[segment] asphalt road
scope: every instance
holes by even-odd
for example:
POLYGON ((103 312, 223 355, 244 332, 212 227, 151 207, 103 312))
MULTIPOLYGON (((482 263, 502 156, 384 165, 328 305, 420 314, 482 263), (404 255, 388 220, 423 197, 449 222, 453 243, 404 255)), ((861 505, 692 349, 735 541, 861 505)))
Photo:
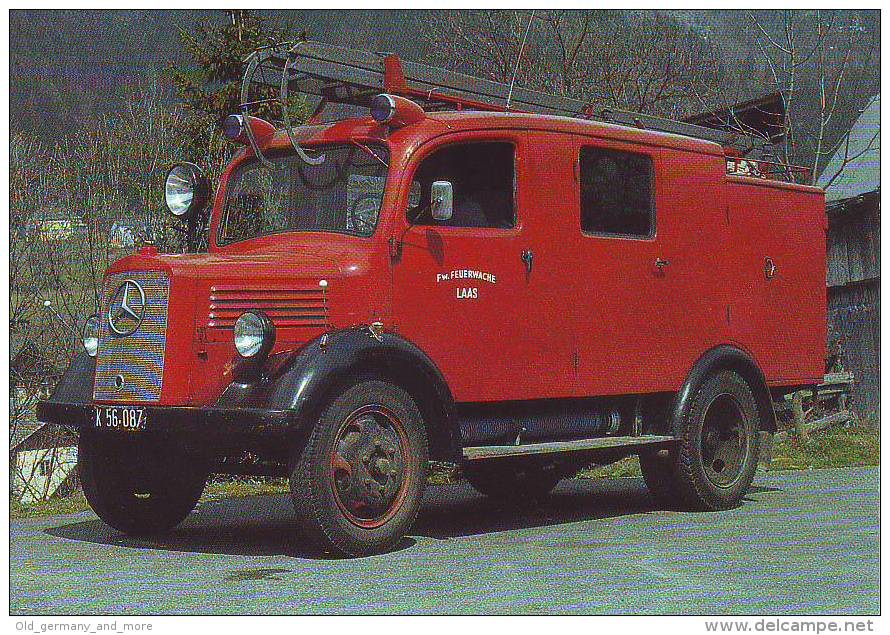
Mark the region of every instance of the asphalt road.
POLYGON ((309 558, 289 532, 290 503, 286 497, 260 497, 203 503, 180 528, 160 540, 135 540, 110 531, 91 514, 12 522, 10 529, 10 611, 15 614, 296 613, 530 613, 752 613, 756 614, 879 613, 879 468, 762 474, 742 507, 721 513, 680 513, 654 509, 641 480, 564 481, 547 504, 530 512, 496 507, 464 484, 433 487, 412 535, 394 553, 353 560, 322 560, 309 558))

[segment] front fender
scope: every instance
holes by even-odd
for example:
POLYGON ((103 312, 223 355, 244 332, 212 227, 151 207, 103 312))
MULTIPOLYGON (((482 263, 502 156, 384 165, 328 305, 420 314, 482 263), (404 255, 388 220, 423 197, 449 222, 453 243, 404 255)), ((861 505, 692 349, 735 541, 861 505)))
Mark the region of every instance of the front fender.
POLYGON ((260 407, 278 411, 290 410, 293 430, 299 434, 308 431, 321 408, 335 391, 349 381, 364 374, 382 376, 404 387, 416 401, 424 416, 430 438, 431 454, 437 458, 452 458, 460 453, 459 437, 453 424, 453 399, 444 377, 430 358, 414 344, 396 334, 384 333, 377 337, 366 328, 353 328, 326 334, 297 351, 270 358, 265 365, 265 374, 254 383, 232 383, 216 404, 220 408, 243 407, 260 407))
POLYGON ((88 404, 93 402, 93 392, 96 367, 96 358, 90 356, 81 348, 56 385, 51 397, 52 401, 75 404, 88 404))

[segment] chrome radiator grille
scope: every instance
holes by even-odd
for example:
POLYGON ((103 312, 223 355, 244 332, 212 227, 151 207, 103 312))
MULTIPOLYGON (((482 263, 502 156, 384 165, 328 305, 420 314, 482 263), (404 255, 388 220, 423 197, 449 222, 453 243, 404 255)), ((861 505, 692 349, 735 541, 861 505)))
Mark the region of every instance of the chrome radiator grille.
MULTIPOLYGON (((94 390, 95 400, 131 402, 148 402, 160 400, 163 377, 167 327, 169 280, 165 273, 154 271, 142 272, 128 272, 109 276, 104 283, 101 301, 99 343, 94 390), (118 315, 122 287, 129 282, 130 303, 134 313, 142 313, 142 320, 131 334, 115 333, 109 320, 110 311, 114 311, 113 315, 118 315), (144 304, 141 312, 138 306, 141 302, 144 293, 144 304), (116 306, 110 307, 113 299, 116 306)), ((117 329, 124 332, 128 331, 118 324, 117 329)), ((128 326, 136 324, 135 319, 128 326)))

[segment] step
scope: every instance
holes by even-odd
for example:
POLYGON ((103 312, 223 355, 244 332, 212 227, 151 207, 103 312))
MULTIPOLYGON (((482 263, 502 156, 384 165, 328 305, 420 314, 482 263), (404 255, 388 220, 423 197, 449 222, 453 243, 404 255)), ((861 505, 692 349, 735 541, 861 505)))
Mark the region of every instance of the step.
POLYGON ((463 449, 463 457, 470 461, 490 458, 572 452, 666 444, 673 442, 676 438, 669 436, 643 435, 641 436, 627 436, 605 437, 567 441, 562 441, 535 443, 526 443, 518 445, 505 445, 468 447, 463 449))

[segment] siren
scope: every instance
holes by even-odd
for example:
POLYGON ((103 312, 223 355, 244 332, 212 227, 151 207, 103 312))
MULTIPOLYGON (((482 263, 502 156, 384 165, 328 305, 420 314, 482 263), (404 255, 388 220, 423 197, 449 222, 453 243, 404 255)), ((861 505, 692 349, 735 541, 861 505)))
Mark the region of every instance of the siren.
POLYGON ((260 118, 249 116, 246 117, 239 114, 228 115, 223 121, 222 126, 223 134, 228 140, 245 145, 249 145, 249 141, 245 125, 250 124, 254 136, 258 143, 262 143, 274 134, 275 128, 272 124, 260 118))
POLYGON ((371 116, 376 122, 397 128, 415 123, 425 118, 425 112, 421 106, 407 98, 389 94, 380 94, 371 99, 370 110, 371 116))

